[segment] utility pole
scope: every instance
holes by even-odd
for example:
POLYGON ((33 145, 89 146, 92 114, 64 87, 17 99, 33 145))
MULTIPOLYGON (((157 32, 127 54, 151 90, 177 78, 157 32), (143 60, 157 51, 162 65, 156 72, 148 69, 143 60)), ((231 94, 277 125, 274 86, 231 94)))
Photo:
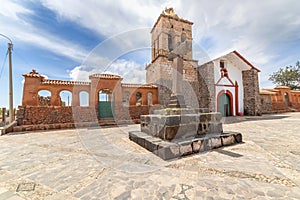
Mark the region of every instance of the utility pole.
POLYGON ((12 52, 13 46, 12 42, 10 38, 2 34, 0 34, 0 36, 1 36, 9 40, 8 46, 9 62, 9 110, 10 122, 11 124, 14 120, 14 116, 13 99, 13 87, 12 70, 12 52))
POLYGON ((13 45, 12 43, 8 43, 8 47, 9 61, 9 107, 10 113, 9 111, 10 118, 10 122, 11 124, 14 120, 14 116, 15 112, 14 114, 13 101, 13 87, 12 70, 12 51, 13 45))

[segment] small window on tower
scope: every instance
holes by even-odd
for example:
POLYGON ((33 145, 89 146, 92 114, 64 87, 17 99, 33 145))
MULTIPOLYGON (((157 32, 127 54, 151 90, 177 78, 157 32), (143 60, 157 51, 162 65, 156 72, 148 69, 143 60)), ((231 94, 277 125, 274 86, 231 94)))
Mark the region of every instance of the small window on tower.
POLYGON ((225 63, 222 59, 220 62, 220 68, 225 68, 225 63))

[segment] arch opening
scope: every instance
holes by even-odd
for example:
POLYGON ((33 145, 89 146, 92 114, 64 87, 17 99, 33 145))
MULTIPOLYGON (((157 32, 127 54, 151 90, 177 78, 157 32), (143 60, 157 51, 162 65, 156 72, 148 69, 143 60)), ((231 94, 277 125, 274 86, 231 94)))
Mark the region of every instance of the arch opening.
POLYGON ((41 106, 50 106, 51 104, 51 95, 52 95, 50 91, 46 90, 40 90, 38 93, 38 105, 41 106))

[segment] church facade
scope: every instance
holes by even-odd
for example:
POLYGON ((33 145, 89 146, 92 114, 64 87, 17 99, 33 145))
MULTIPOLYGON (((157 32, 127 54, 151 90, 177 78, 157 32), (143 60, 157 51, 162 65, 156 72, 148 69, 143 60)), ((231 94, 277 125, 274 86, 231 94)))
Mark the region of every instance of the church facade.
MULTIPOLYGON (((187 53, 183 58, 183 93, 187 105, 192 107, 201 108, 209 108, 209 111, 216 112, 221 112, 223 116, 250 115, 260 115, 260 108, 258 73, 261 71, 255 67, 240 54, 236 50, 225 55, 210 61, 201 65, 198 64, 198 60, 193 60, 193 50, 191 46, 187 53)), ((152 57, 151 63, 146 66, 146 83, 158 85, 158 95, 160 104, 163 106, 167 105, 171 95, 172 81, 172 61, 168 61, 168 55, 175 47, 179 43, 184 40, 192 42, 192 27, 193 23, 177 16, 171 7, 162 12, 151 31, 152 57)))

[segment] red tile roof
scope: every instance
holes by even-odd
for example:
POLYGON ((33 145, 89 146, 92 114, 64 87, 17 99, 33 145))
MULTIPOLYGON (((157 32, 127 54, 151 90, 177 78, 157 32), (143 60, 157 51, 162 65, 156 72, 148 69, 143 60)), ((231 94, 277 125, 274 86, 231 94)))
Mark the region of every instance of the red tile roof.
POLYGON ((109 79, 122 79, 121 76, 117 75, 109 74, 93 74, 88 77, 90 78, 94 78, 109 79))
POLYGON ((122 83, 122 87, 133 88, 157 88, 157 86, 153 84, 136 84, 126 83, 122 83))
POLYGON ((52 80, 46 79, 42 81, 42 85, 73 85, 71 86, 76 85, 90 85, 90 82, 74 81, 70 81, 56 80, 52 80))
POLYGON ((235 50, 236 51, 231 52, 234 53, 236 55, 247 64, 252 68, 256 70, 258 72, 260 72, 260 70, 255 67, 247 60, 245 59, 247 58, 245 58, 235 50))

